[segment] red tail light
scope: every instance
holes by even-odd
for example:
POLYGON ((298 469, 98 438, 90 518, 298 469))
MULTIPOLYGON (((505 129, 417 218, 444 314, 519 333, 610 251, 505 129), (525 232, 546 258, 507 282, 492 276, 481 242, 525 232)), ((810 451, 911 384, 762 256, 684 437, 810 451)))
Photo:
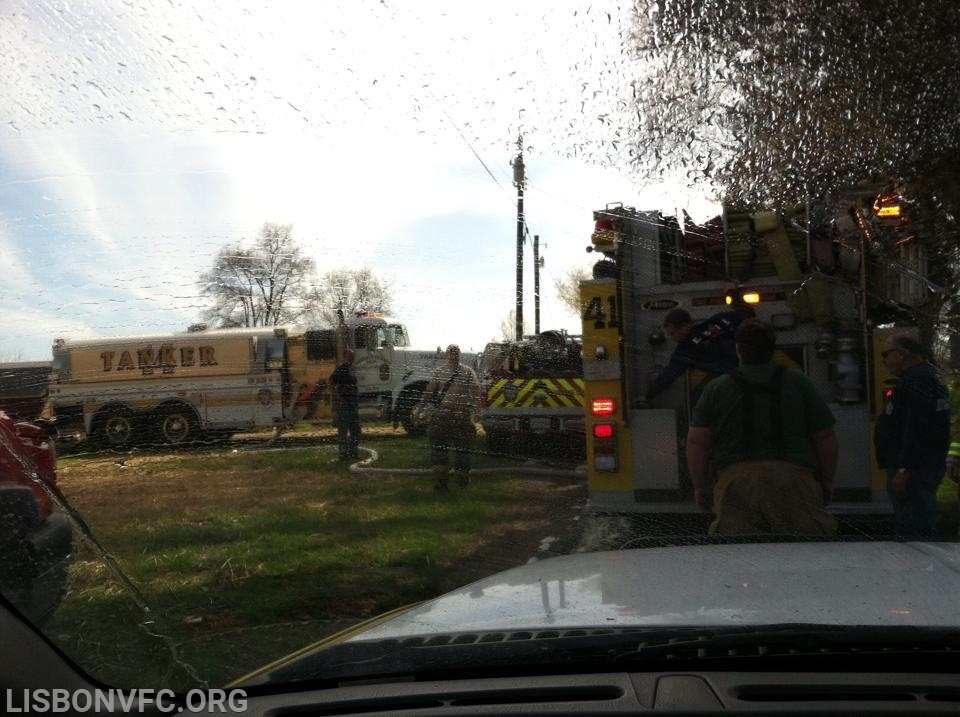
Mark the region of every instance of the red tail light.
POLYGON ((594 425, 593 432, 594 437, 598 439, 608 439, 613 437, 614 433, 614 424, 604 423, 594 425))
POLYGON ((618 450, 618 443, 616 439, 616 429, 614 423, 599 423, 594 425, 592 430, 593 466, 596 471, 603 472, 615 472, 619 469, 618 450))

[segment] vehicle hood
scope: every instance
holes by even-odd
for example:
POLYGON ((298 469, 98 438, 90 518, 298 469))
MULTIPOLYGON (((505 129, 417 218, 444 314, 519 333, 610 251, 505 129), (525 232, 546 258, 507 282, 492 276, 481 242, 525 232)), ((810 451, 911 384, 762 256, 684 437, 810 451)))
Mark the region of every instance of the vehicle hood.
MULTIPOLYGON (((404 653, 422 646, 445 646, 466 651, 454 657, 468 664, 484 664, 483 645, 511 660, 524 660, 518 649, 542 639, 619 633, 641 630, 682 633, 684 628, 724 630, 785 629, 793 626, 802 631, 852 626, 873 631, 879 628, 946 628, 953 633, 960 623, 960 543, 838 542, 716 544, 586 553, 547 559, 498 573, 429 601, 381 615, 298 651, 236 681, 233 685, 252 685, 329 676, 365 676, 366 670, 408 673, 426 664, 451 666, 446 656, 404 653)), ((526 656, 543 658, 536 650, 526 656)))
POLYGON ((815 542, 797 543, 703 545, 589 553, 552 558, 499 573, 385 619, 348 637, 352 641, 483 631, 529 630, 608 626, 742 626, 796 623, 834 625, 953 627, 960 623, 960 543, 815 542))

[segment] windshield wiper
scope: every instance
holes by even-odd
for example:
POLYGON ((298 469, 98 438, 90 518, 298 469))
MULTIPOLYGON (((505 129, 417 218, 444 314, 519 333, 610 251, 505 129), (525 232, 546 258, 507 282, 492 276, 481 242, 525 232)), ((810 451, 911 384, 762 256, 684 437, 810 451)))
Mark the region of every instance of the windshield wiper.
POLYGON ((667 640, 646 639, 634 650, 621 653, 614 659, 623 660, 665 658, 676 659, 681 658, 761 657, 814 655, 890 653, 906 651, 960 650, 960 629, 907 626, 854 626, 807 624, 786 624, 780 625, 711 629, 693 628, 681 631, 667 640))

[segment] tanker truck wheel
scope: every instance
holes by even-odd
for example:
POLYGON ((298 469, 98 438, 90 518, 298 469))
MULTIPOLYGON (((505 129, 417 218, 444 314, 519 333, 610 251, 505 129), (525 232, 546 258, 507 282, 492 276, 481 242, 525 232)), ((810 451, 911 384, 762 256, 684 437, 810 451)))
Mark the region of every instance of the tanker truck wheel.
POLYGON ((157 441, 169 445, 181 445, 192 442, 199 437, 198 422, 192 408, 179 405, 164 406, 157 410, 154 420, 154 436, 157 441))
POLYGON ((101 447, 120 450, 130 447, 134 440, 135 426, 132 411, 125 407, 115 407, 99 412, 93 421, 93 433, 96 441, 101 447))

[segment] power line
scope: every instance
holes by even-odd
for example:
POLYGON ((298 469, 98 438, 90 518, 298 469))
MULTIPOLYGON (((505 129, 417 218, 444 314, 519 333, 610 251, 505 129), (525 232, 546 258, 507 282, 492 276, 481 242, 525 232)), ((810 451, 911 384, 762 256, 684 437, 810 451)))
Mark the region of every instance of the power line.
MULTIPOLYGON (((464 134, 458 125, 454 122, 441 103, 437 102, 437 104, 446 119, 454 128, 459 136, 490 177, 506 196, 510 198, 511 204, 515 205, 510 195, 479 154, 464 134)), ((432 99, 436 100, 431 93, 429 93, 432 99)))

